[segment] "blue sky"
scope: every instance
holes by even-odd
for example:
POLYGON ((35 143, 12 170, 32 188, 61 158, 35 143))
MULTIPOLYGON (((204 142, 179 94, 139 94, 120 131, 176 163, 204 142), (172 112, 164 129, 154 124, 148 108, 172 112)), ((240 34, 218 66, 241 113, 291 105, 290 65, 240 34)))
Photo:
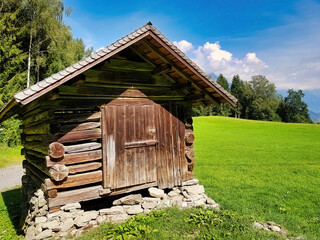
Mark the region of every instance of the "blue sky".
POLYGON ((150 21, 170 40, 174 43, 209 74, 224 74, 230 82, 233 74, 239 74, 242 79, 250 80, 251 76, 259 74, 265 75, 282 92, 290 88, 303 89, 306 93, 312 92, 312 96, 319 97, 319 104, 313 104, 313 110, 320 111, 320 1, 310 0, 251 0, 191 1, 187 0, 157 1, 130 1, 126 0, 118 1, 110 1, 64 0, 65 6, 73 9, 72 14, 64 20, 66 24, 70 25, 74 36, 83 39, 86 46, 98 49, 107 45, 150 21))

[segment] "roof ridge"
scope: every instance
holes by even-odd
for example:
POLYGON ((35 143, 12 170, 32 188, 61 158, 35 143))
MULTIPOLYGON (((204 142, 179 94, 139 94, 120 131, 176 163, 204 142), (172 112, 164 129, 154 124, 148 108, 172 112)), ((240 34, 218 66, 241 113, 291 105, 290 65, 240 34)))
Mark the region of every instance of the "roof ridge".
POLYGON ((67 81, 71 78, 85 71, 88 67, 92 67, 111 56, 114 51, 120 51, 119 48, 131 42, 139 41, 139 37, 149 31, 160 40, 168 47, 172 49, 173 53, 193 69, 207 85, 212 88, 225 98, 228 101, 233 104, 237 104, 237 99, 231 94, 223 88, 198 66, 183 52, 167 38, 149 21, 148 23, 117 40, 105 47, 95 51, 89 56, 83 58, 79 61, 70 66, 67 67, 50 76, 45 78, 29 87, 22 90, 14 95, 10 101, 11 105, 5 105, 0 112, 0 120, 2 117, 4 111, 8 111, 12 106, 21 102, 25 105, 34 100, 33 96, 37 94, 37 97, 41 96, 67 81))

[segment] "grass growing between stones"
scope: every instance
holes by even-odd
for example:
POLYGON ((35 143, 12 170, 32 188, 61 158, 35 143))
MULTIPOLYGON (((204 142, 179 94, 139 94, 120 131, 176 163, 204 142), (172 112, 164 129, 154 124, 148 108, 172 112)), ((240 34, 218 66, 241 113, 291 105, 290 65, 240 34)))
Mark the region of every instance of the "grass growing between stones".
POLYGON ((18 235, 18 231, 21 211, 20 212, 21 194, 21 190, 19 187, 18 189, 14 189, 5 191, 6 192, 1 192, 0 197, 0 239, 7 240, 24 239, 23 237, 18 235))
POLYGON ((309 239, 319 239, 320 231, 320 126, 307 124, 289 124, 254 121, 217 117, 199 117, 194 119, 196 160, 196 176, 205 187, 207 195, 221 204, 222 208, 234 211, 242 215, 251 215, 256 219, 260 219, 264 221, 273 221, 283 226, 294 236, 304 235, 309 239))
POLYGON ((119 225, 105 224, 96 229, 89 232, 77 239, 80 240, 117 239, 279 239, 281 238, 273 233, 259 231, 252 228, 252 221, 249 217, 244 217, 229 211, 223 211, 217 212, 213 210, 198 208, 194 208, 185 210, 181 210, 174 208, 152 212, 147 215, 138 215, 130 219, 123 224, 119 225))
POLYGON ((21 147, 13 147, 1 146, 0 144, 0 168, 4 168, 11 165, 22 164, 23 156, 20 155, 21 147))

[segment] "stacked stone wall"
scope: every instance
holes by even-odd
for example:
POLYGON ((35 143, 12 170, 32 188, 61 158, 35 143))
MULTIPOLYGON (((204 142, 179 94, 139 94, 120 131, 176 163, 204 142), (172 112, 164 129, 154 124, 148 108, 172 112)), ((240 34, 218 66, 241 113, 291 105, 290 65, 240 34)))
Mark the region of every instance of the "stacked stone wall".
POLYGON ((23 219, 23 229, 26 235, 26 239, 38 239, 63 238, 69 235, 73 236, 77 236, 81 235, 83 231, 97 226, 105 222, 120 223, 137 214, 146 214, 153 210, 158 210, 174 206, 180 208, 198 207, 200 206, 220 210, 220 205, 206 195, 203 186, 198 184, 198 180, 195 179, 184 182, 183 186, 170 189, 165 191, 157 188, 148 188, 148 196, 143 196, 139 193, 128 195, 114 200, 111 207, 95 210, 85 211, 78 202, 64 205, 59 211, 53 213, 49 213, 47 204, 44 193, 41 189, 35 191, 30 183, 30 179, 25 179, 25 183, 23 186, 23 193, 28 200, 28 204, 23 204, 26 209, 26 213, 23 219))

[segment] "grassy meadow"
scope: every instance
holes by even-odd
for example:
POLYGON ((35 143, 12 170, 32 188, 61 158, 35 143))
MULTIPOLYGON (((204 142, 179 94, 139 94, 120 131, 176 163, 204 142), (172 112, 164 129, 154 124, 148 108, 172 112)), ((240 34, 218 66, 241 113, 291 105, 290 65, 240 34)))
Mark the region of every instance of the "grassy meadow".
POLYGON ((311 239, 320 239, 320 125, 300 124, 289 124, 246 120, 218 117, 198 117, 194 118, 196 162, 196 176, 205 187, 208 195, 221 204, 224 209, 232 210, 240 214, 252 216, 256 219, 260 219, 264 221, 274 221, 284 226, 292 234, 297 236, 304 235, 311 239))
MULTIPOLYGON (((289 124, 255 121, 218 117, 196 117, 194 120, 196 161, 195 172, 196 176, 205 187, 207 194, 221 204, 222 211, 217 212, 200 209, 191 209, 183 211, 174 208, 157 212, 152 212, 146 216, 137 216, 121 225, 105 224, 98 228, 85 234, 79 238, 83 240, 90 239, 142 239, 281 239, 278 235, 252 229, 253 220, 264 221, 274 221, 287 229, 291 238, 303 235, 304 239, 320 239, 320 125, 302 124, 289 124)), ((17 207, 19 203, 18 190, 8 190, 0 195, 0 239, 14 239, 18 238, 15 227, 17 223, 18 215, 17 207)), ((20 158, 18 150, 16 157, 20 158)))
POLYGON ((23 156, 20 155, 21 149, 21 147, 13 147, 1 146, 0 144, 0 169, 12 165, 18 164, 22 164, 23 156))

